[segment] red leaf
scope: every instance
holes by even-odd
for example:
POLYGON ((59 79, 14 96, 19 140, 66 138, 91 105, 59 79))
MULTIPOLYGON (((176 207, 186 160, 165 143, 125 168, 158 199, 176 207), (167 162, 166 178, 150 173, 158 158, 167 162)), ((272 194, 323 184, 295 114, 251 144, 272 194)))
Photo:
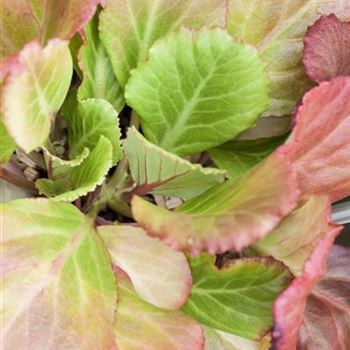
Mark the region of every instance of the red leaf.
POLYGON ((314 349, 321 350, 339 350, 350 349, 350 249, 339 246, 334 246, 331 251, 328 261, 328 270, 324 279, 315 286, 310 297, 308 298, 303 322, 300 331, 299 336, 298 349, 303 350, 310 350, 314 349))
POLYGON ((344 75, 350 75, 350 22, 342 22, 333 14, 331 15, 322 17, 309 28, 304 39, 304 53, 303 62, 308 75, 313 81, 320 82, 331 79, 334 77, 344 75))
POLYGON ((319 195, 329 195, 332 201, 340 199, 349 195, 350 189, 350 77, 337 77, 328 82, 324 82, 310 91, 305 95, 296 115, 296 126, 288 142, 293 143, 291 155, 294 162, 294 168, 297 174, 299 187, 306 196, 314 194, 319 195))
POLYGON ((280 350, 295 350, 297 345, 299 330, 304 318, 304 312, 306 305, 307 299, 316 284, 321 280, 325 273, 325 260, 332 246, 334 240, 342 227, 332 225, 326 236, 318 243, 313 253, 304 266, 303 274, 299 277, 293 280, 292 284, 279 296, 275 302, 273 311, 275 323, 273 331, 273 336, 274 344, 273 349, 280 350))

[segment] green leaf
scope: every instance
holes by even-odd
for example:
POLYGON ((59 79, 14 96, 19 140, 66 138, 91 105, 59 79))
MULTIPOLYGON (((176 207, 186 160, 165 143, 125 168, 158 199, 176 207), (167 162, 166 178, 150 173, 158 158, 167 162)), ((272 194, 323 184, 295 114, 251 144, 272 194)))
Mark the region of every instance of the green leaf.
POLYGON ((214 257, 207 255, 202 255, 197 258, 192 258, 190 262, 194 281, 190 297, 185 305, 183 310, 205 325, 249 339, 259 339, 272 327, 272 307, 275 299, 290 282, 291 276, 288 270, 281 264, 271 258, 257 258, 234 260, 219 270, 214 266, 214 257))
POLYGON ((121 270, 117 268, 115 269, 118 281, 118 290, 119 298, 116 317, 117 320, 115 328, 118 350, 203 350, 204 337, 200 324, 180 310, 166 310, 158 308, 142 300, 134 290, 128 276, 121 270))
POLYGON ((225 180, 225 172, 212 168, 204 168, 198 164, 193 164, 156 146, 149 142, 133 127, 128 130, 128 136, 123 146, 125 154, 128 160, 132 177, 137 186, 132 193, 142 195, 149 193, 157 195, 172 196, 180 197, 186 200, 196 196, 204 192, 213 186, 225 180))
POLYGON ((252 167, 258 163, 270 154, 281 144, 285 141, 286 137, 285 135, 272 138, 265 138, 253 140, 233 140, 210 150, 209 152, 211 157, 221 170, 222 169, 227 170, 230 177, 233 178, 240 176, 252 167))
POLYGON ((313 196, 305 203, 281 221, 277 227, 262 240, 256 243, 253 247, 260 255, 267 256, 272 256, 276 259, 283 262, 292 272, 296 276, 301 276, 304 266, 318 244, 328 233, 334 229, 335 225, 331 223, 330 214, 330 203, 328 197, 313 196))
POLYGON ((117 113, 111 104, 104 100, 98 99, 90 99, 82 101, 78 101, 74 107, 68 107, 63 110, 64 117, 68 125, 68 138, 70 159, 79 156, 87 146, 91 152, 99 140, 101 135, 105 136, 111 143, 113 152, 113 166, 120 160, 122 152, 120 145, 120 135, 118 114, 117 113))
POLYGON ((339 13, 344 18, 350 18, 349 11, 342 11, 342 1, 336 0, 325 1, 321 0, 301 0, 297 1, 283 0, 266 0, 262 1, 240 0, 229 0, 228 31, 238 40, 256 47, 269 75, 270 87, 270 108, 264 115, 280 116, 290 114, 296 103, 313 84, 306 76, 302 62, 303 46, 303 38, 308 26, 314 23, 322 14, 331 13, 339 13))
POLYGON ((194 254, 204 250, 212 253, 223 252, 233 249, 238 251, 266 235, 286 215, 295 207, 299 192, 296 186, 296 180, 287 156, 282 152, 275 153, 239 178, 230 180, 211 188, 206 192, 195 198, 189 200, 174 211, 170 211, 152 204, 134 195, 132 201, 132 208, 134 219, 151 235, 159 237, 167 242, 172 244, 175 248, 188 250, 194 254))
POLYGON ((119 112, 121 111, 124 105, 124 99, 123 92, 113 72, 112 67, 106 52, 100 40, 98 30, 98 18, 96 15, 85 28, 86 42, 79 54, 81 70, 83 71, 84 78, 82 83, 78 90, 78 100, 84 100, 89 98, 104 99, 111 103, 115 109, 119 112))
POLYGON ((6 79, 3 89, 3 108, 4 110, 3 121, 10 135, 15 140, 16 144, 28 152, 43 144, 47 140, 50 130, 51 124, 55 118, 55 114, 61 106, 67 93, 71 81, 72 73, 72 60, 68 46, 68 42, 57 39, 52 39, 44 49, 36 42, 32 42, 26 45, 10 68, 10 72, 6 79))
POLYGON ((101 38, 111 59, 112 66, 117 77, 122 86, 125 87, 131 70, 136 67, 138 63, 144 61, 147 56, 148 50, 156 40, 164 36, 168 33, 176 30, 183 26, 194 28, 199 28, 204 25, 211 26, 224 26, 226 17, 226 0, 179 0, 175 2, 170 0, 106 0, 105 9, 101 12, 100 19, 100 26, 101 38))
POLYGON ((2 230, 1 241, 3 272, 1 276, 2 298, 6 308, 2 310, 4 325, 3 330, 4 348, 13 348, 14 343, 18 349, 89 349, 108 350, 115 347, 114 330, 114 320, 116 305, 116 283, 105 248, 94 230, 92 221, 82 215, 76 207, 65 203, 56 203, 46 199, 27 199, 13 201, 2 205, 2 230))
POLYGON ((134 71, 126 87, 125 95, 128 104, 135 109, 140 118, 143 131, 150 142, 179 155, 186 155, 206 150, 231 139, 247 128, 253 126, 260 113, 267 107, 267 82, 262 65, 254 49, 235 43, 227 33, 220 29, 204 29, 194 32, 183 29, 157 42, 150 51, 149 60, 134 71))
POLYGON ((0 121, 0 165, 1 167, 5 165, 10 159, 13 153, 16 148, 16 145, 8 133, 4 124, 0 121))
POLYGON ((36 185, 40 192, 56 201, 63 201, 70 202, 92 191, 99 185, 101 185, 110 168, 112 165, 112 145, 106 137, 101 136, 97 144, 89 156, 79 165, 71 168, 72 169, 64 174, 64 179, 58 179, 54 181, 47 179, 40 179, 36 181, 36 185))

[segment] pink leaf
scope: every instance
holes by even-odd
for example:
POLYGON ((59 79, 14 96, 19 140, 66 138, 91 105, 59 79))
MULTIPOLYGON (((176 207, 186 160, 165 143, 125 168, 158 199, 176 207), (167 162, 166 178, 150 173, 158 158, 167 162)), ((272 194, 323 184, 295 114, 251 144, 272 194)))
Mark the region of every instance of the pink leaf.
POLYGON ((116 318, 117 319, 115 330, 117 343, 119 350, 203 350, 204 346, 204 333, 199 323, 181 311, 177 310, 172 311, 160 309, 151 305, 140 299, 133 289, 130 281, 127 275, 121 269, 117 268, 115 270, 117 276, 118 284, 119 299, 116 318))
POLYGON ((299 330, 304 318, 304 312, 307 300, 315 285, 321 280, 325 273, 325 260, 332 246, 334 239, 342 228, 334 226, 328 232, 325 236, 317 245, 313 253, 304 266, 303 274, 295 279, 292 283, 275 301, 273 312, 275 323, 273 333, 274 345, 274 349, 279 350, 295 350, 297 345, 299 330))
POLYGON ((158 307, 169 309, 176 309, 181 307, 185 302, 190 292, 192 284, 192 275, 186 258, 182 252, 176 252, 157 239, 149 237, 141 228, 123 225, 125 226, 105 226, 99 227, 98 231, 105 243, 111 256, 112 262, 125 271, 129 276, 137 293, 146 301, 158 307))
POLYGON ((322 17, 309 28, 304 39, 304 53, 303 62, 308 75, 313 81, 320 82, 331 79, 334 77, 344 75, 350 75, 350 22, 341 22, 334 14, 322 17))
POLYGON ((299 187, 306 196, 314 194, 319 195, 329 195, 332 201, 346 197, 350 192, 350 148, 350 77, 337 77, 328 82, 324 82, 307 93, 304 97, 302 103, 296 114, 296 125, 289 140, 292 144, 292 158, 297 175, 299 187))
POLYGON ((92 17, 96 10, 96 6, 102 2, 101 0, 5 0, 1 4, 3 14, 1 24, 2 41, 1 50, 1 58, 15 53, 21 49, 23 45, 35 38, 43 44, 49 39, 55 37, 63 39, 69 39, 85 25, 92 17))

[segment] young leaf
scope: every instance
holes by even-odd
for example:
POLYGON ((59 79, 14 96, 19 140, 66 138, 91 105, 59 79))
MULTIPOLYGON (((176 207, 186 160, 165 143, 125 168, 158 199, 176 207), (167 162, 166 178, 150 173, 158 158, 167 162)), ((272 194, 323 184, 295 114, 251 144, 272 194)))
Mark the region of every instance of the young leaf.
POLYGON ((303 349, 334 350, 341 350, 350 348, 350 263, 350 249, 339 246, 333 246, 328 259, 328 269, 326 275, 314 288, 307 301, 303 322, 300 328, 298 346, 303 349))
POLYGON ((341 12, 342 8, 341 0, 329 0, 324 7, 325 0, 301 0, 297 1, 283 0, 266 0, 262 1, 240 0, 229 0, 228 31, 238 40, 256 47, 267 69, 270 82, 270 108, 264 115, 282 116, 290 114, 296 103, 312 85, 304 72, 302 61, 303 38, 308 26, 310 25, 322 14, 339 12, 344 17, 350 17, 349 12, 341 12))
POLYGON ((127 103, 137 111, 146 137, 154 144, 179 155, 186 155, 203 151, 229 140, 254 124, 258 116, 267 106, 267 82, 262 65, 254 49, 235 43, 227 33, 220 29, 205 29, 195 32, 183 29, 157 42, 150 51, 148 61, 133 71, 125 92, 127 103))
POLYGON ((72 111, 70 107, 63 110, 64 117, 68 124, 68 133, 69 153, 71 158, 74 158, 82 153, 86 147, 92 150, 96 145, 102 135, 108 139, 112 145, 113 157, 113 166, 120 160, 122 152, 120 145, 120 135, 118 115, 117 113, 111 104, 104 100, 98 99, 87 99, 89 100, 79 101, 72 111))
POLYGON ((330 204, 327 197, 311 197, 307 202, 280 222, 278 226, 261 241, 257 242, 253 247, 260 254, 266 256, 272 256, 276 259, 283 262, 292 271, 294 275, 298 276, 302 274, 303 267, 306 261, 312 253, 318 242, 326 235, 329 230, 333 229, 335 225, 331 224, 330 213, 330 204))
POLYGON ((109 251, 113 263, 125 271, 130 278, 137 293, 145 300, 151 304, 161 308, 170 309, 176 309, 182 306, 185 302, 190 292, 192 284, 192 275, 186 259, 183 253, 174 251, 170 248, 158 240, 150 237, 140 228, 129 226, 100 226, 98 231, 105 244, 109 251))
POLYGON ((121 111, 124 105, 124 99, 123 92, 118 82, 113 73, 112 67, 106 52, 100 40, 98 30, 98 18, 96 15, 85 28, 86 43, 82 48, 79 54, 80 67, 84 74, 84 78, 82 83, 78 90, 78 100, 84 100, 90 98, 103 99, 108 101, 119 112, 121 111))
POLYGON ((204 168, 198 164, 193 164, 156 146, 149 142, 133 127, 128 130, 128 136, 123 146, 125 154, 129 163, 131 175, 137 186, 133 192, 134 194, 143 195, 150 193, 157 195, 172 196, 180 197, 185 200, 196 196, 204 192, 215 185, 225 180, 225 172, 212 168, 204 168))
POLYGON ((8 133, 4 124, 0 121, 0 141, 1 139, 0 146, 0 167, 4 166, 10 159, 13 153, 16 148, 16 145, 8 133))
POLYGON ((213 328, 249 339, 260 339, 269 329, 272 325, 272 306, 275 299, 282 290, 287 287, 291 279, 290 273, 283 265, 272 259, 262 258, 249 258, 233 261, 220 270, 214 266, 214 257, 207 255, 203 255, 190 260, 194 282, 190 297, 182 309, 200 322, 213 328))
POLYGON ((232 249, 239 250, 251 244, 255 241, 263 237, 287 214, 295 207, 298 192, 291 167, 284 153, 276 151, 272 156, 236 180, 231 180, 216 186, 199 196, 186 202, 176 210, 172 212, 152 204, 136 196, 132 199, 132 208, 135 220, 151 235, 159 237, 177 248, 189 250, 193 254, 206 250, 212 253, 223 252, 232 249))
POLYGON ((108 139, 101 135, 99 141, 89 156, 79 165, 65 171, 63 179, 59 177, 57 180, 53 181, 49 179, 40 179, 36 181, 36 185, 40 192, 45 195, 56 201, 60 201, 71 202, 92 191, 99 185, 101 185, 108 171, 112 165, 112 146, 108 139))
POLYGON ((350 75, 350 22, 343 22, 337 18, 333 13, 332 15, 322 17, 309 28, 304 39, 304 51, 303 62, 307 73, 310 78, 315 81, 320 82, 331 79, 337 76, 341 76, 350 75))
POLYGON ((13 201, 2 205, 2 232, 1 241, 3 267, 2 274, 2 296, 6 309, 2 310, 3 323, 2 334, 4 348, 33 349, 103 349, 108 350, 115 347, 113 326, 116 306, 116 284, 107 254, 100 240, 94 231, 91 221, 84 217, 75 206, 63 203, 57 203, 44 199, 28 199, 13 201))
POLYGON ((205 350, 269 350, 270 347, 269 340, 263 338, 262 342, 258 342, 250 340, 231 334, 213 329, 209 327, 205 326, 203 327, 205 334, 205 350))
POLYGON ((294 279, 290 286, 279 296, 275 302, 273 310, 274 322, 273 336, 274 348, 280 350, 295 350, 297 346, 299 329, 303 321, 306 303, 309 296, 314 287, 323 277, 326 271, 325 263, 335 238, 338 234, 342 227, 339 226, 329 230, 322 240, 319 241, 312 254, 306 262, 304 266, 302 275, 294 279))
POLYGON ((193 28, 198 28, 204 25, 210 26, 224 26, 226 13, 226 0, 179 0, 175 2, 167 0, 106 0, 105 9, 101 12, 100 19, 100 24, 101 38, 111 59, 112 66, 117 77, 122 86, 125 87, 132 69, 136 68, 137 64, 145 60, 149 49, 157 39, 159 39, 168 33, 178 30, 181 26, 185 26, 193 28))
POLYGON ((337 77, 328 82, 324 82, 310 91, 305 95, 296 115, 296 125, 289 141, 294 143, 292 155, 294 165, 298 178, 299 187, 305 195, 329 195, 332 201, 346 197, 350 192, 350 109, 350 77, 337 77))
POLYGON ((62 104, 67 93, 71 81, 72 73, 72 61, 68 46, 68 42, 57 39, 52 39, 44 49, 36 42, 32 42, 26 45, 19 54, 18 58, 10 68, 10 72, 5 81, 3 89, 3 121, 9 133, 17 144, 27 152, 31 151, 45 142, 49 134, 51 125, 56 113, 62 104))
POLYGON ((50 38, 70 39, 74 34, 83 28, 84 24, 88 22, 93 15, 97 6, 102 0, 20 0, 16 1, 10 0, 3 0, 1 4, 3 13, 1 24, 2 41, 1 50, 1 59, 17 52, 29 41, 36 39, 43 44, 50 38))
POLYGON ((158 350, 162 349, 171 350, 202 350, 204 345, 204 340, 203 331, 200 325, 194 320, 181 311, 172 311, 160 309, 145 302, 135 292, 129 279, 123 271, 116 269, 116 273, 118 280, 118 289, 119 299, 116 317, 117 320, 115 329, 117 344, 119 350, 158 350))
MULTIPOLYGON (((283 143, 286 137, 285 135, 271 138, 264 138, 253 140, 233 140, 210 150, 209 151, 211 157, 221 170, 222 169, 227 170, 230 178, 235 178, 241 175, 261 161, 276 149, 279 145, 283 143)), ((262 118, 266 120, 271 118, 262 118)))

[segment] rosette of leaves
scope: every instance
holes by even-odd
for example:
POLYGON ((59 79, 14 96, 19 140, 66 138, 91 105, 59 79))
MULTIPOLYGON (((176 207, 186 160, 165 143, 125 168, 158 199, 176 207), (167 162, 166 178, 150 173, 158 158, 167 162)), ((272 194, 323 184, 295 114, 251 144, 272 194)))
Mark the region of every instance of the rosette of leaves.
POLYGON ((349 249, 332 244, 341 230, 330 218, 330 203, 350 195, 350 29, 350 9, 347 1, 244 1, 205 0, 13 1, 3 1, 1 64, 1 231, 2 345, 4 349, 243 350, 346 349, 350 347, 349 249))

